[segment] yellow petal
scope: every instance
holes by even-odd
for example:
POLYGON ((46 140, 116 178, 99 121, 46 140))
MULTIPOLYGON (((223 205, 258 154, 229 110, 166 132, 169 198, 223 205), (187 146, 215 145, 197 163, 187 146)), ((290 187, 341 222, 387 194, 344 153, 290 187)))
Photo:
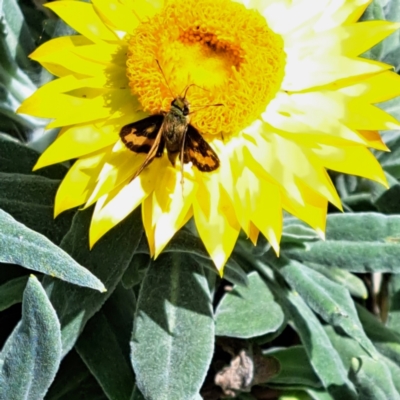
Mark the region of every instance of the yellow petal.
POLYGON ((328 84, 343 79, 347 79, 354 76, 365 75, 381 72, 392 68, 392 66, 374 61, 365 59, 359 59, 342 56, 328 54, 323 57, 310 55, 305 58, 299 58, 296 53, 293 51, 288 53, 284 79, 282 85, 282 89, 286 91, 299 91, 328 84))
POLYGON ((364 177, 378 182, 386 186, 387 186, 386 178, 380 165, 371 152, 367 148, 360 146, 348 146, 340 148, 321 145, 319 149, 313 149, 312 151, 320 160, 326 168, 341 172, 364 177))
POLYGON ((285 191, 289 192, 301 205, 304 201, 299 190, 299 181, 305 182, 316 190, 333 204, 340 208, 340 200, 334 187, 330 179, 322 165, 312 161, 312 154, 307 147, 303 147, 294 141, 288 140, 276 134, 270 133, 267 141, 260 137, 256 138, 256 146, 249 139, 248 144, 248 151, 243 152, 250 168, 257 174, 256 166, 252 160, 253 158, 285 191))
MULTIPOLYGON (((235 215, 234 207, 225 191, 219 184, 217 175, 212 175, 204 182, 200 182, 199 188, 197 194, 194 199, 193 206, 194 217, 198 232, 208 252, 221 275, 223 274, 223 268, 232 251, 240 231, 240 227, 235 215)), ((198 178, 204 181, 204 179, 198 178)))
POLYGON ((138 18, 134 13, 132 8, 125 5, 118 1, 114 0, 92 0, 95 9, 104 21, 107 21, 107 25, 111 26, 115 30, 120 30, 133 35, 135 29, 139 22, 138 18))
POLYGON ((97 152, 87 157, 83 157, 76 161, 65 176, 58 189, 55 200, 54 212, 55 216, 68 209, 73 208, 85 203, 95 185, 97 177, 102 167, 102 164, 107 154, 107 150, 97 152))
POLYGON ((143 171, 143 179, 136 179, 128 183, 122 187, 118 187, 113 191, 103 196, 97 203, 93 215, 89 235, 91 247, 106 233, 125 218, 142 203, 145 198, 154 190, 154 179, 148 179, 149 172, 148 169, 143 171))
POLYGON ((278 132, 288 139, 295 139, 298 143, 313 146, 317 143, 340 146, 355 143, 384 150, 385 146, 380 142, 371 142, 358 131, 367 129, 368 123, 375 127, 390 127, 397 126, 397 121, 386 113, 369 104, 365 104, 362 97, 343 96, 341 92, 325 91, 313 92, 289 95, 283 93, 278 95, 268 106, 266 112, 262 114, 263 120, 272 127, 264 129, 278 132))
POLYGON ((297 203, 295 199, 291 198, 289 193, 283 194, 282 197, 283 208, 290 213, 305 222, 318 232, 321 238, 325 237, 327 207, 328 205, 327 200, 318 195, 318 193, 308 188, 302 188, 302 195, 306 201, 302 204, 297 203))
POLYGON ((35 106, 32 101, 34 94, 29 100, 29 113, 38 117, 51 118, 56 119, 48 125, 48 128, 52 128, 98 120, 106 118, 113 113, 113 110, 118 109, 131 100, 132 96, 129 90, 109 89, 97 90, 98 95, 92 98, 89 98, 96 89, 88 89, 79 97, 66 94, 56 94, 52 97, 41 97, 39 102, 35 106))
POLYGON ((82 46, 91 44, 92 42, 87 38, 78 34, 73 36, 66 36, 55 38, 44 43, 37 48, 34 52, 29 55, 30 58, 37 61, 57 61, 57 54, 82 46))
POLYGON ((154 258, 155 250, 155 242, 154 237, 155 223, 153 223, 153 196, 149 196, 142 202, 142 218, 143 224, 149 247, 150 256, 154 258))
MULTIPOLYGON (((145 158, 145 154, 138 154, 128 150, 122 142, 117 141, 103 166, 98 178, 97 184, 87 202, 85 208, 89 207, 104 195, 110 192, 115 188, 120 186, 124 183, 129 182, 130 179, 143 163, 145 158)), ((138 180, 145 179, 141 177, 138 180)))
POLYGON ((173 236, 183 225, 190 209, 197 190, 198 184, 194 181, 192 168, 185 168, 183 188, 181 182, 181 175, 178 170, 169 166, 162 171, 160 175, 160 179, 157 184, 153 193, 153 215, 158 215, 155 224, 154 236, 155 250, 155 257, 157 257, 165 247, 173 236))
POLYGON ((279 245, 282 232, 283 219, 282 210, 281 195, 278 186, 272 184, 262 179, 258 179, 255 183, 257 186, 257 195, 254 195, 251 199, 251 219, 253 223, 267 239, 277 254, 279 254, 279 245))
POLYGON ((91 153, 113 144, 119 138, 115 134, 109 135, 104 135, 101 130, 90 124, 82 124, 78 125, 73 125, 62 129, 58 137, 45 151, 40 157, 35 165, 34 170, 53 164, 61 162, 91 153))
POLYGON ((379 103, 400 95, 400 77, 397 73, 390 71, 387 71, 367 77, 361 81, 349 86, 339 89, 339 91, 351 97, 360 98, 367 103, 379 103))
POLYGON ((45 4, 45 6, 54 12, 66 23, 78 32, 94 42, 99 42, 99 40, 108 41, 114 41, 118 40, 118 36, 106 26, 95 11, 91 4, 79 1, 74 1, 64 0, 62 1, 57 1, 45 4))

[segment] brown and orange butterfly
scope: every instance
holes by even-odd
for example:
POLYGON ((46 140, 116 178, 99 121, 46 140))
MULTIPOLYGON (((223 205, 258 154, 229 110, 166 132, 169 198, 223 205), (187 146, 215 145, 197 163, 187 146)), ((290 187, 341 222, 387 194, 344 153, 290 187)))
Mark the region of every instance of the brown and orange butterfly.
MULTIPOLYGON (((219 167, 220 163, 218 156, 208 143, 205 141, 197 129, 189 123, 190 105, 186 97, 187 91, 191 84, 186 89, 183 97, 179 96, 172 100, 169 112, 152 115, 146 118, 124 126, 120 132, 121 139, 127 148, 136 153, 147 153, 145 160, 133 176, 132 180, 136 178, 156 157, 161 157, 164 152, 164 148, 166 148, 169 160, 175 166, 176 157, 180 156, 182 183, 183 181, 183 165, 190 162, 202 172, 210 172, 215 170, 219 167)), ((222 104, 215 104, 214 106, 219 106, 222 104)))

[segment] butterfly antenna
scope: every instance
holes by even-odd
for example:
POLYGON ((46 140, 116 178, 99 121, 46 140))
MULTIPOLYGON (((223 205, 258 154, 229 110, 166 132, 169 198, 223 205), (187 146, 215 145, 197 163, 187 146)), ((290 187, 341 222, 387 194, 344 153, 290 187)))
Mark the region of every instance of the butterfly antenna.
POLYGON ((156 58, 156 61, 160 70, 162 74, 166 84, 173 98, 175 98, 175 96, 172 91, 169 85, 163 70, 158 60, 156 58))
POLYGON ((212 104, 203 106, 191 106, 194 107, 202 107, 193 112, 189 113, 191 115, 205 108, 211 107, 215 107, 224 106, 224 104, 220 103, 216 104, 212 104))
MULTIPOLYGON (((194 84, 189 84, 184 90, 184 94, 183 98, 185 99, 189 88, 193 86, 195 86, 205 91, 209 92, 209 90, 202 87, 198 85, 194 84)), ((181 95, 180 97, 182 97, 181 95)))

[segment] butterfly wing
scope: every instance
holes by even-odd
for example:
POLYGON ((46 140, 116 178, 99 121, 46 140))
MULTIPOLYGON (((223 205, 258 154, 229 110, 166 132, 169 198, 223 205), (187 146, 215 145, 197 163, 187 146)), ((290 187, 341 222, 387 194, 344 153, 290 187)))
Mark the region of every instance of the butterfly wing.
POLYGON ((184 152, 183 158, 185 163, 192 162, 200 171, 205 172, 209 172, 213 171, 218 168, 220 164, 220 160, 215 152, 211 147, 203 138, 197 129, 190 125, 189 124, 187 131, 185 139, 184 152))
MULTIPOLYGON (((160 114, 157 114, 124 126, 120 132, 120 138, 127 148, 132 151, 138 153, 149 153, 155 142, 163 122, 164 116, 160 114)), ((156 156, 159 157, 163 154, 163 148, 161 149, 157 149, 156 156)))
POLYGON ((156 114, 125 126, 121 129, 120 134, 121 139, 128 149, 137 153, 147 153, 146 159, 133 176, 131 180, 135 179, 143 170, 147 166, 152 162, 155 157, 161 157, 163 153, 165 142, 162 133, 162 125, 164 118, 164 116, 160 114, 156 114))

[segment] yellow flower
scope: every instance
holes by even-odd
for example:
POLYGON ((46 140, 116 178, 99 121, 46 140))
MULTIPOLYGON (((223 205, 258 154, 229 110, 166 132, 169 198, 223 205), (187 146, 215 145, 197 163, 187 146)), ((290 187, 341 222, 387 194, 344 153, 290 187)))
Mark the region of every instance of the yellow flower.
POLYGON ((238 0, 92 0, 92 4, 76 1, 57 1, 46 5, 80 34, 53 39, 41 46, 30 56, 59 78, 42 87, 22 104, 19 112, 52 119, 49 128, 62 127, 58 138, 41 156, 35 169, 70 159, 77 159, 61 184, 55 200, 55 215, 73 207, 96 204, 90 230, 90 246, 141 204, 143 221, 152 256, 157 256, 176 232, 193 216, 200 236, 220 273, 242 229, 255 244, 260 231, 278 253, 282 227, 282 209, 306 222, 323 236, 328 202, 341 209, 340 200, 326 170, 333 170, 365 177, 386 184, 382 169, 368 148, 387 150, 376 130, 399 128, 399 122, 374 105, 400 94, 400 79, 391 66, 358 56, 399 28, 399 24, 381 21, 356 23, 371 0, 238 0), (135 179, 131 180, 146 156, 129 150, 121 141, 119 134, 123 126, 163 110, 168 111, 170 103, 191 83, 187 96, 197 111, 191 116, 191 124, 197 128, 219 157, 221 166, 213 172, 202 172, 190 163, 184 164, 184 185, 182 189, 179 162, 173 167, 166 155, 157 158, 135 179), (200 107, 221 102, 223 107, 200 107), (165 79, 156 61, 160 63, 165 79))

